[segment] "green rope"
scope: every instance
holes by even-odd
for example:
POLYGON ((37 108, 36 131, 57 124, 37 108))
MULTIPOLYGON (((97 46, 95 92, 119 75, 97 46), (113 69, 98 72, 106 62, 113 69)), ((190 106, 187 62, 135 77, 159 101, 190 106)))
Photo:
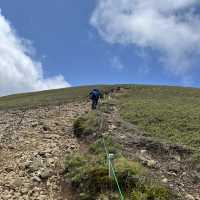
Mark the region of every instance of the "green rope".
POLYGON ((120 187, 119 184, 115 171, 113 166, 111 162, 111 167, 115 181, 117 185, 120 195, 120 199, 123 200, 125 199, 123 195, 120 187))
MULTIPOLYGON (((120 194, 120 198, 121 200, 125 200, 125 199, 122 193, 118 180, 116 175, 115 170, 112 164, 112 162, 110 162, 111 169, 114 177, 115 183, 116 181, 117 187, 118 189, 120 194)), ((104 139, 103 137, 102 141, 103 139, 103 143, 107 158, 108 160, 109 156, 109 152, 104 139)))

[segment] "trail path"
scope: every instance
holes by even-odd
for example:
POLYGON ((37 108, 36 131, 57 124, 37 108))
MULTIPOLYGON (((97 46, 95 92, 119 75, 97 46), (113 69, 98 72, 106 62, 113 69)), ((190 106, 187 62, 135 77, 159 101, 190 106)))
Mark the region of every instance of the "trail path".
MULTIPOLYGON (((84 113, 89 111, 90 107, 86 101, 81 103, 70 103, 59 106, 53 106, 30 109, 25 112, 19 110, 15 110, 7 112, 1 111, 0 114, 0 200, 72 200, 73 192, 64 182, 63 178, 64 166, 63 162, 66 154, 73 152, 81 151, 85 144, 80 144, 73 135, 73 121, 84 113)), ((184 161, 184 156, 187 156, 187 151, 178 146, 172 146, 158 142, 151 138, 146 137, 142 132, 132 125, 121 120, 117 108, 110 106, 110 112, 105 114, 109 124, 109 129, 105 134, 113 136, 117 142, 121 143, 127 156, 132 159, 136 159, 149 168, 151 175, 157 177, 165 184, 169 186, 183 197, 182 199, 193 200, 200 200, 200 174, 196 171, 190 168, 184 161)))
POLYGON ((25 113, 19 110, 0 113, 0 200, 67 200, 66 196, 70 196, 70 191, 62 188, 63 182, 61 175, 64 169, 63 163, 65 155, 79 150, 79 145, 72 133, 72 125, 74 119, 88 110, 89 106, 85 103, 69 103, 65 105, 58 106, 44 107, 27 110, 25 113))

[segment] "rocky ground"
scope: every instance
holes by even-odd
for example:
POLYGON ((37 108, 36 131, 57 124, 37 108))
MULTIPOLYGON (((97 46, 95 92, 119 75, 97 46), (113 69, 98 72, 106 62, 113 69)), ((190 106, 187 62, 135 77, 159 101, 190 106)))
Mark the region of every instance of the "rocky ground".
POLYGON ((70 196, 70 191, 62 188, 62 182, 63 182, 61 174, 64 169, 63 162, 66 154, 75 151, 79 150, 79 145, 72 133, 72 125, 74 119, 85 112, 88 108, 87 103, 69 103, 69 104, 58 106, 44 107, 27 110, 2 111, 0 114, 0 190, 0 200, 60 200, 68 199, 67 196, 70 196))
MULTIPOLYGON (((72 190, 65 185, 62 174, 64 169, 63 161, 66 154, 78 151, 82 148, 76 138, 73 135, 72 127, 74 119, 86 112, 90 109, 89 105, 86 101, 81 103, 69 103, 64 105, 47 107, 39 107, 34 109, 2 111, 0 113, 0 200, 71 200, 72 190)), ((115 140, 121 144, 126 155, 132 159, 136 159, 148 168, 153 176, 160 179, 162 182, 170 187, 180 195, 181 199, 194 200, 200 200, 200 174, 187 163, 185 161, 190 155, 190 151, 180 146, 162 143, 147 137, 142 133, 137 128, 130 124, 121 120, 116 106, 111 105, 109 111, 104 114, 108 121, 109 125, 109 129, 104 135, 112 135, 115 140)))

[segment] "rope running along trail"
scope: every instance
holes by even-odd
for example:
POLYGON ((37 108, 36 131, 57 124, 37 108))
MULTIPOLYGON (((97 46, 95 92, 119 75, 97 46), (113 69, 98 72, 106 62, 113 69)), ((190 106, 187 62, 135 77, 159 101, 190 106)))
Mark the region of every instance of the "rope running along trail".
MULTIPOLYGON (((108 162, 111 168, 112 173, 114 177, 115 183, 116 181, 117 188, 119 192, 120 196, 120 200, 125 200, 124 196, 123 195, 122 191, 120 187, 119 182, 116 175, 115 169, 111 161, 110 162, 109 152, 105 142, 104 136, 102 134, 102 141, 106 155, 108 162)), ((101 118, 100 124, 99 131, 102 130, 103 126, 103 115, 101 118)))

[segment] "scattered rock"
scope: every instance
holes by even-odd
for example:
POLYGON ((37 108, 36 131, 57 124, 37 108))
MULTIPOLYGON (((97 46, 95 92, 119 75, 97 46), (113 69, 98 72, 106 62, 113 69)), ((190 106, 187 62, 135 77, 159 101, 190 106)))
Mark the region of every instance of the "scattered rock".
POLYGON ((151 168, 157 168, 157 161, 156 161, 152 159, 148 156, 146 155, 147 156, 141 155, 139 155, 139 160, 145 165, 151 168))
POLYGON ((17 179, 13 179, 10 183, 10 187, 14 189, 22 186, 23 184, 23 179, 21 178, 15 178, 17 179))
POLYGON ((44 169, 39 173, 40 175, 41 180, 42 179, 46 179, 50 177, 52 173, 52 171, 48 169, 44 169))
POLYGON ((199 183, 200 181, 200 173, 199 173, 196 171, 192 171, 191 174, 192 180, 193 178, 193 183, 199 183))
POLYGON ((163 178, 165 179, 162 179, 162 183, 167 184, 168 183, 168 179, 167 178, 163 178))
POLYGON ((50 131, 51 131, 51 128, 47 125, 45 125, 42 127, 45 132, 50 131))
POLYGON ((27 194, 29 192, 29 188, 25 187, 24 186, 21 190, 22 195, 23 194, 27 194))
POLYGON ((9 173, 9 172, 13 171, 13 168, 11 167, 7 167, 6 166, 5 171, 9 173))
POLYGON ((156 168, 157 164, 158 163, 154 160, 148 160, 147 162, 147 166, 151 168, 156 168))
POLYGON ((41 182, 41 180, 38 176, 34 176, 33 178, 32 176, 32 181, 39 182, 41 182))
POLYGON ((140 151, 141 155, 145 155, 147 152, 147 150, 142 150, 140 151))
POLYGON ((195 199, 192 195, 188 194, 186 194, 185 197, 187 200, 195 200, 195 199))
POLYGON ((181 156, 179 155, 175 155, 174 158, 176 161, 180 162, 181 160, 181 156))
POLYGON ((35 122, 31 124, 32 128, 34 128, 38 126, 38 124, 39 123, 35 122))
POLYGON ((33 161, 32 162, 29 166, 28 165, 29 172, 33 172, 38 171, 42 166, 43 168, 43 165, 41 161, 42 160, 36 159, 33 161))
MULTIPOLYGON (((10 200, 15 199, 19 200, 30 199, 45 200, 49 199, 49 192, 52 192, 53 199, 57 200, 64 199, 58 195, 60 191, 59 185, 60 177, 63 176, 64 168, 57 165, 59 160, 68 152, 75 152, 79 147, 72 133, 72 123, 76 116, 80 116, 80 113, 87 111, 87 105, 74 104, 64 105, 59 114, 58 109, 53 107, 46 108, 40 108, 29 110, 20 127, 17 132, 15 128, 22 112, 16 111, 12 113, 1 114, 0 125, 0 143, 1 155, 6 158, 1 157, 0 180, 0 199, 10 200), (1 141, 3 130, 7 127, 5 131, 7 136, 12 135, 11 137, 6 137, 5 144, 1 141), (15 124, 9 129, 9 124, 15 124)), ((116 132, 123 142, 130 139, 128 144, 132 145, 135 150, 139 150, 140 158, 141 162, 153 170, 150 171, 161 173, 165 174, 161 177, 161 182, 168 185, 173 189, 179 187, 183 195, 187 191, 193 195, 188 194, 184 195, 187 200, 200 200, 197 194, 199 190, 190 185, 193 183, 198 183, 200 177, 197 172, 182 168, 179 163, 183 160, 185 154, 188 155, 183 148, 174 146, 174 153, 170 151, 169 157, 170 162, 164 160, 165 167, 160 159, 161 155, 169 153, 171 145, 162 146, 158 143, 144 137, 137 136, 137 128, 131 124, 124 125, 123 131, 118 131, 118 126, 122 126, 123 123, 113 123, 113 115, 109 120, 110 130, 104 130, 106 135, 116 132), (133 141, 129 135, 124 134, 125 130, 137 139, 133 141), (155 156, 150 157, 151 153, 155 153, 155 156), (169 179, 164 177, 167 177, 171 175, 169 179)), ((114 108, 111 113, 115 112, 114 108)))
POLYGON ((38 155, 42 157, 42 158, 46 158, 46 152, 42 151, 38 152, 38 155))
POLYGON ((178 173, 181 169, 181 167, 179 163, 175 162, 171 163, 170 162, 168 169, 171 173, 172 172, 178 173))

